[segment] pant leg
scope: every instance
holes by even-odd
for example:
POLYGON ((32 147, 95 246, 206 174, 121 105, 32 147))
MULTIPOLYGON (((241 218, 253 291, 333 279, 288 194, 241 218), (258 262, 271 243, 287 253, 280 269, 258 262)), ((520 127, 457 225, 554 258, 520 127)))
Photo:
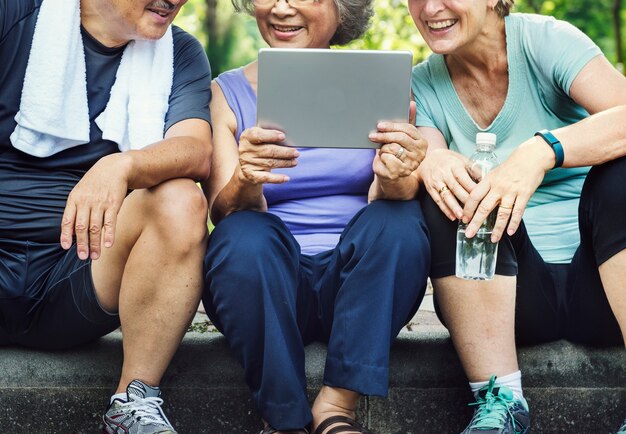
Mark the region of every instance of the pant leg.
MULTIPOLYGON (((564 298, 556 288, 565 287, 566 274, 560 272, 546 264, 534 247, 522 222, 516 233, 512 236, 505 235, 499 243, 496 270, 496 275, 517 276, 516 295, 516 314, 515 325, 517 342, 527 344, 545 342, 558 339, 563 336, 564 298)), ((457 221, 451 221, 446 217, 428 194, 424 193, 420 198, 431 237, 432 264, 430 272, 431 278, 455 276, 455 258, 457 221)), ((435 290, 435 305, 439 319, 444 322, 438 310, 435 290)))
POLYGON ((388 388, 389 351, 392 341, 415 312, 424 295, 430 262, 427 231, 418 201, 376 201, 366 207, 357 214, 345 229, 323 275, 315 288, 319 293, 322 322, 329 331, 329 338, 324 383, 330 386, 345 388, 367 395, 386 396, 388 388))
MULTIPOLYGON (((455 276, 456 248, 456 239, 458 227, 458 220, 452 221, 447 218, 439 208, 428 193, 423 191, 420 196, 420 202, 424 213, 424 217, 431 237, 431 265, 430 274, 431 278, 438 278, 451 276, 455 276)), ((510 276, 516 275, 518 271, 516 253, 508 237, 506 235, 499 241, 496 268, 496 274, 510 276)))
POLYGON ((565 307, 566 303, 565 291, 569 265, 565 264, 547 264, 532 244, 523 223, 510 239, 518 262, 518 269, 516 289, 515 331, 517 344, 535 344, 557 340, 565 337, 565 307))
POLYGON ((49 244, 11 240, 0 240, 0 345, 11 343, 39 349, 52 350, 63 349, 86 343, 109 333, 119 326, 119 316, 115 313, 106 312, 99 304, 91 276, 91 261, 78 259, 75 243, 68 251, 63 250, 57 242, 49 244))
POLYGON ((252 392, 253 399, 263 418, 276 429, 291 429, 304 427, 311 421, 311 415, 306 393, 306 380, 304 366, 304 349, 298 319, 298 305, 305 310, 302 302, 298 300, 300 250, 298 244, 280 219, 272 214, 249 211, 241 211, 232 214, 219 223, 211 234, 205 260, 205 288, 203 302, 209 316, 226 337, 232 350, 244 369, 246 381, 252 392))
POLYGON ((577 342, 598 345, 619 345, 623 343, 621 331, 605 295, 598 268, 605 261, 626 248, 626 171, 626 156, 591 169, 585 181, 581 195, 579 210, 579 223, 581 243, 572 261, 568 300, 568 339, 577 342))
POLYGON ((605 346, 610 345, 623 345, 622 335, 619 326, 606 297, 592 249, 587 241, 582 241, 572 261, 568 283, 567 316, 566 338, 573 342, 589 345, 605 346))

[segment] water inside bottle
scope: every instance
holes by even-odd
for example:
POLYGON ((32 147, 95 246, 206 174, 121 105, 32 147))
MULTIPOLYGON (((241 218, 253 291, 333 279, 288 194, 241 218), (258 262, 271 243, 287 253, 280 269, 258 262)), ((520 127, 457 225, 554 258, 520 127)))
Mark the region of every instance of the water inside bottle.
POLYGON ((482 226, 474 237, 468 239, 465 235, 465 225, 460 225, 457 231, 456 250, 456 268, 455 272, 456 276, 464 279, 475 280, 488 280, 492 279, 495 273, 498 243, 492 243, 491 239, 493 224, 488 224, 482 226))

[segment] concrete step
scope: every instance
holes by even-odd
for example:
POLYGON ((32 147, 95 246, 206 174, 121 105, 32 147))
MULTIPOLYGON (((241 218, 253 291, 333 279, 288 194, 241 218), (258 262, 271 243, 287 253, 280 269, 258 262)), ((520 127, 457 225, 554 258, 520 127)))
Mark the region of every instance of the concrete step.
MULTIPOLYGON (((46 352, 9 347, 0 350, 0 433, 94 433, 100 431, 100 417, 118 380, 122 358, 121 333, 117 331, 89 345, 68 351, 46 352)), ((358 418, 378 434, 459 433, 470 418, 472 410, 465 405, 471 398, 464 376, 446 331, 431 313, 424 312, 419 320, 402 333, 392 349, 390 391, 389 399, 371 398, 362 400, 358 418)), ((622 348, 592 349, 561 342, 520 349, 520 361, 524 375, 525 392, 532 410, 534 433, 562 433, 595 434, 614 433, 626 414, 626 354, 622 348)), ((187 334, 162 383, 166 414, 181 434, 212 433, 258 433, 260 423, 244 382, 242 370, 230 354, 224 339, 219 333, 194 331, 187 334)), ((311 398, 321 383, 325 353, 324 345, 313 344, 306 349, 306 366, 311 398)), ((199 316, 194 329, 202 329, 204 319, 199 316)))

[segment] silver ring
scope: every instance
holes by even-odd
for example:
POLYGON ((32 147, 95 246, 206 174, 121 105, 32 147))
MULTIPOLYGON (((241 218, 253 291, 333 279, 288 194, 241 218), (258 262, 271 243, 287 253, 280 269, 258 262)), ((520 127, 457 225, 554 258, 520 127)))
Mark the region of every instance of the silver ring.
POLYGON ((405 152, 405 148, 404 147, 400 147, 400 148, 395 155, 396 158, 401 159, 405 152))

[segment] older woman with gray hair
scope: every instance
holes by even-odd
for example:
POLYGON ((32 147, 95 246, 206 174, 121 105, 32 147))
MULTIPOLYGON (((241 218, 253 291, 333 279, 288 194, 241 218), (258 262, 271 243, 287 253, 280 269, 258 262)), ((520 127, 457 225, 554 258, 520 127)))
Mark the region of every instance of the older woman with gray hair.
MULTIPOLYGON (((529 410, 522 392, 521 375, 517 362, 515 340, 521 343, 540 343, 564 338, 574 342, 595 345, 624 345, 626 334, 626 177, 626 78, 612 66, 594 42, 574 26, 547 16, 509 13, 513 0, 408 0, 409 10, 421 34, 434 54, 413 69, 413 90, 418 107, 416 125, 429 143, 428 153, 418 172, 427 192, 422 203, 432 238, 431 277, 442 317, 448 327, 475 396, 475 415, 463 434, 530 433, 529 410), (465 236, 475 237, 482 223, 492 212, 497 216, 490 242, 499 242, 496 275, 492 280, 465 280, 455 276, 455 248, 459 219, 466 223, 465 236), (496 153, 502 164, 477 183, 467 171, 468 156, 475 150, 475 137, 480 131, 497 134, 496 153)), ((560 430, 544 424, 544 433, 560 430)), ((597 432, 607 431, 598 419, 597 432)), ((626 423, 619 432, 626 433, 626 423)))
MULTIPOLYGON (((295 148, 276 145, 286 138, 283 132, 256 127, 257 61, 220 75, 213 84, 212 112, 214 148, 212 174, 204 189, 209 200, 211 217, 216 226, 211 235, 205 261, 206 281, 203 302, 209 316, 226 338, 245 371, 246 380, 265 425, 262 433, 368 433, 354 418, 360 395, 387 395, 389 351, 392 340, 414 314, 424 294, 429 263, 428 237, 416 194, 419 185, 416 170, 425 155, 426 145, 412 123, 382 122, 372 126, 371 140, 380 144, 380 150, 362 149, 295 148), (311 409, 308 404, 303 346, 315 340, 328 343, 323 385, 311 409)), ((331 44, 344 44, 364 33, 372 12, 371 0, 238 0, 236 6, 255 15, 262 38, 272 47, 293 48, 329 48, 331 44)), ((410 107, 414 118, 415 104, 410 107)))

